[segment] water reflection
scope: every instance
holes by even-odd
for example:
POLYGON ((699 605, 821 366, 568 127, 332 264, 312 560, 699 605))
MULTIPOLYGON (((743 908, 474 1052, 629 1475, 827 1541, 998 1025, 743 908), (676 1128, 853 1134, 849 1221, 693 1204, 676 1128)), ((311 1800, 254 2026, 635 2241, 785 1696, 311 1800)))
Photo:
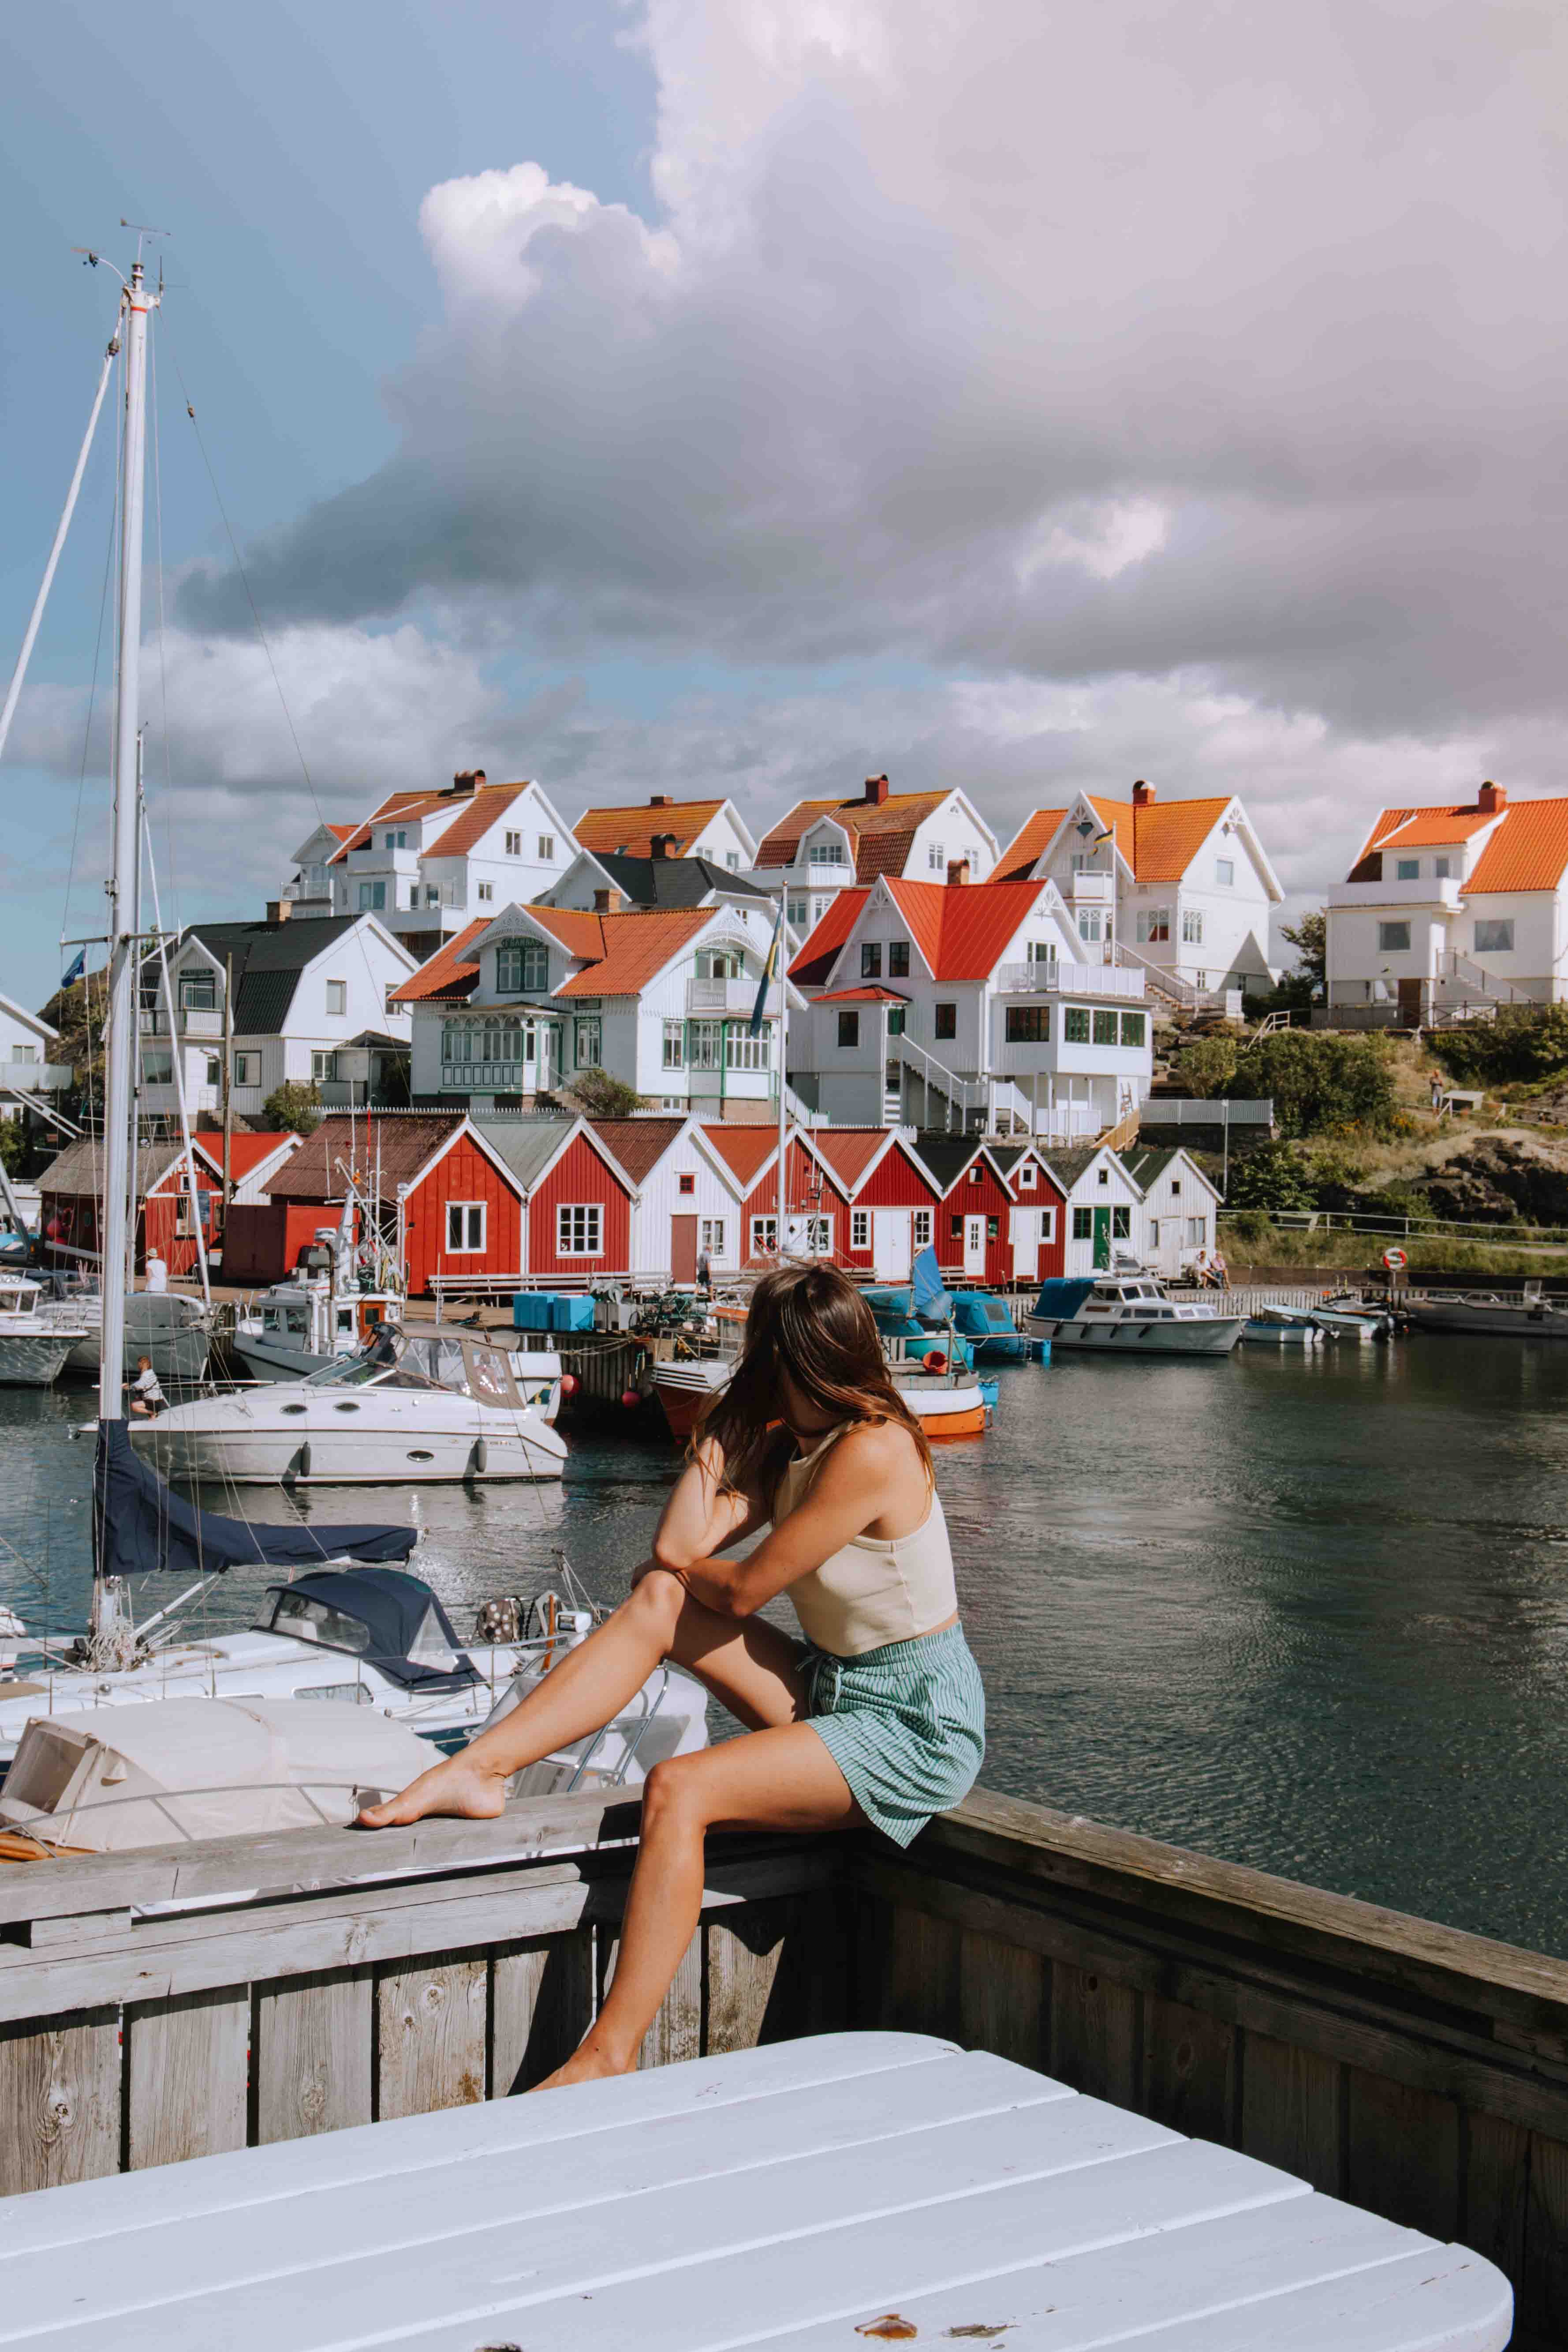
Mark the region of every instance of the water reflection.
MULTIPOLYGON (((1373 1349, 1336 1343, 1300 1359, 1257 1349, 1218 1365, 1072 1361, 1003 1370, 997 1430, 984 1443, 944 1449, 938 1464, 969 1626, 991 1696, 990 1784, 1226 1856, 1552 1951, 1568 1952, 1568 1864, 1554 1801, 1568 1759, 1559 1687, 1568 1656, 1568 1349, 1433 1338, 1373 1349)), ((544 1488, 312 1490, 297 1507, 311 1519, 417 1516, 424 1537, 415 1562, 463 1622, 480 1598, 547 1582, 563 1548, 592 1592, 613 1601, 647 1546, 674 1465, 663 1446, 619 1438, 574 1444, 565 1482, 544 1488)), ((58 1622, 78 1622, 86 1601, 90 1446, 67 1435, 92 1403, 80 1392, 0 1391, 0 1597, 39 1622, 42 1574, 58 1622)), ((226 1580, 208 1622, 245 1622, 265 1577, 226 1580)), ((295 1507, 276 1490, 242 1490, 252 1517, 286 1517, 295 1507)))

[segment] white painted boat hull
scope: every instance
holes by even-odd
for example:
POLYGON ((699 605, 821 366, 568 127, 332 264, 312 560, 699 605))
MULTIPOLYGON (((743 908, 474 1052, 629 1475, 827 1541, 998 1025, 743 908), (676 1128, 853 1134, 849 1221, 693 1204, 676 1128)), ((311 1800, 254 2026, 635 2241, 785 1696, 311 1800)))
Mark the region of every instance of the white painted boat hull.
POLYGON ((47 1387, 53 1385, 68 1360, 76 1338, 72 1333, 45 1331, 37 1333, 0 1332, 0 1386, 47 1387))
POLYGON ((196 1483, 335 1485, 538 1481, 562 1477, 565 1444, 535 1409, 477 1405, 455 1395, 369 1388, 356 1391, 279 1384, 261 1391, 178 1405, 154 1421, 132 1423, 132 1441, 164 1477, 196 1483))
POLYGON ((1121 1322, 1105 1318, 1089 1322, 1080 1318, 1058 1319, 1030 1315, 1024 1318, 1023 1328, 1030 1336, 1048 1340, 1054 1349, 1078 1349, 1096 1355, 1139 1354, 1211 1358, 1227 1356, 1238 1343, 1247 1320, 1243 1316, 1205 1317, 1167 1321, 1135 1318, 1121 1322))

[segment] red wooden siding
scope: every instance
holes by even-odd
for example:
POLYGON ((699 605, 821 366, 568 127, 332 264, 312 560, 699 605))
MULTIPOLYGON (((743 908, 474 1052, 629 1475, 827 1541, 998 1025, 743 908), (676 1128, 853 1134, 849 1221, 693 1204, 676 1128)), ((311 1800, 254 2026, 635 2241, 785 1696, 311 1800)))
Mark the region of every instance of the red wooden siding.
MULTIPOLYGON (((184 1186, 184 1166, 170 1171, 143 1202, 137 1222, 135 1266, 143 1272, 149 1246, 163 1260, 172 1277, 195 1273, 199 1263, 195 1232, 177 1233, 181 1193, 184 1186)), ((46 1239, 90 1253, 99 1248, 98 1202, 91 1194, 42 1193, 40 1206, 40 1231, 46 1239)), ((222 1189, 198 1160, 196 1171, 198 1192, 209 1197, 222 1189)), ((216 1229, 210 1223, 205 1230, 210 1245, 216 1229)))
POLYGON ((516 1188, 465 1133, 446 1151, 409 1194, 405 1213, 405 1259, 409 1294, 428 1294, 435 1274, 458 1276, 479 1273, 517 1276, 521 1265, 521 1204, 516 1188), (452 1252, 447 1248, 447 1209, 453 1201, 485 1204, 485 1247, 479 1252, 452 1252))
MULTIPOLYGON (((813 1214, 831 1218, 834 1254, 840 1258, 847 1255, 848 1202, 832 1176, 793 1135, 789 1139, 786 1160, 786 1214, 813 1214)), ((777 1163, 769 1165, 743 1203, 742 1234, 742 1263, 752 1258, 752 1222, 754 1216, 775 1217, 777 1213, 777 1163)))
POLYGON ((530 1204, 528 1269, 531 1280, 551 1275, 595 1277, 629 1273, 631 1250, 631 1195, 584 1136, 577 1136, 535 1192, 530 1204), (601 1254, 594 1257, 564 1255, 557 1250, 557 1210, 561 1205, 598 1204, 601 1210, 601 1254))
MULTIPOLYGON (((964 1264, 963 1219, 978 1214, 996 1222, 996 1237, 987 1237, 983 1278, 987 1286, 1012 1280, 1013 1260, 1010 1218, 1014 1202, 987 1160, 976 1160, 945 1196, 937 1217, 937 1256, 942 1272, 962 1276, 964 1264), (979 1181, 971 1183, 968 1177, 978 1172, 979 1181)), ((1021 1203, 1031 1204, 1033 1195, 1019 1195, 1021 1203)))
POLYGON ((1040 1280, 1061 1276, 1065 1271, 1065 1252, 1069 1218, 1066 1199, 1055 1183, 1049 1181, 1042 1169, 1033 1195, 1019 1193, 1020 1205, 1033 1205, 1038 1209, 1055 1208, 1055 1239, 1041 1242, 1038 1253, 1038 1273, 1040 1280))
POLYGON ((937 1207, 940 1202, 940 1192, 926 1180, 900 1143, 894 1143, 854 1197, 856 1207, 937 1207))

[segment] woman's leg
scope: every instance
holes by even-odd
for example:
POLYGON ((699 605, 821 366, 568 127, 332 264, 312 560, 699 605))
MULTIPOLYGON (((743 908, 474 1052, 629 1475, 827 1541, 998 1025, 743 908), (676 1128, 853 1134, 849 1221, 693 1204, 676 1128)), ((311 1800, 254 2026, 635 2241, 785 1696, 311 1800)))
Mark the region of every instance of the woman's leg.
POLYGON ((639 1849, 626 1904, 615 1977, 600 2013, 575 2054, 541 2087, 558 2087, 579 2080, 628 2071, 699 1923, 704 1878, 704 1839, 709 1828, 768 1828, 800 1832, 846 1829, 864 1823, 864 1818, 825 1741, 805 1722, 768 1729, 655 1766, 645 1787, 639 1849))
POLYGON ((805 1709, 794 1644, 778 1628, 721 1616, 694 1601, 674 1575, 653 1570, 610 1617, 563 1659, 511 1713, 458 1754, 414 1780, 399 1796, 361 1812, 362 1824, 374 1828, 408 1824, 432 1813, 492 1818, 504 1809, 506 1779, 514 1771, 596 1730, 626 1706, 665 1657, 688 1667, 752 1727, 794 1721, 805 1709))

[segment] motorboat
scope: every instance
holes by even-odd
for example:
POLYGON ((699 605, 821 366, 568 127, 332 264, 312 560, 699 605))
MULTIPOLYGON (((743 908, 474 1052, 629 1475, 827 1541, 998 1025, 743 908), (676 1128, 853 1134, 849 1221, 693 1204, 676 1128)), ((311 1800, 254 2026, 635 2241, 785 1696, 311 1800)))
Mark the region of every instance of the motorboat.
MULTIPOLYGON (((128 1292, 124 1301, 125 1328, 121 1367, 128 1377, 135 1373, 141 1356, 146 1353, 161 1383, 195 1386, 205 1372, 211 1342, 211 1314, 201 1301, 177 1292, 128 1292)), ((68 1327, 78 1333, 67 1360, 68 1370, 97 1376, 101 1363, 102 1295, 97 1286, 74 1286, 57 1275, 48 1277, 56 1295, 41 1302, 39 1312, 63 1330, 68 1327)))
POLYGON ((952 1297, 952 1322, 955 1331, 966 1340, 975 1364, 1024 1360, 1028 1343, 1018 1328, 1008 1302, 997 1295, 982 1292, 962 1292, 952 1297))
POLYGON ((1322 1345, 1325 1335, 1314 1311, 1271 1301, 1256 1308, 1246 1321, 1242 1335, 1245 1344, 1304 1349, 1322 1345))
POLYGON ((1049 1341, 1053 1349, 1080 1349, 1098 1354, 1146 1354, 1213 1358, 1229 1354, 1241 1338, 1247 1316, 1207 1303, 1175 1303, 1153 1273, 1139 1265, 1126 1265, 1088 1277, 1056 1277, 1047 1280, 1023 1327, 1028 1335, 1049 1341))
POLYGON ((928 1442, 936 1442, 982 1435, 987 1427, 990 1404, 984 1383, 970 1370, 933 1366, 929 1369, 905 1370, 894 1373, 894 1384, 900 1397, 919 1420, 928 1442))
POLYGON ((1407 1326, 1414 1330, 1541 1339, 1568 1339, 1568 1298, 1544 1297, 1538 1283, 1528 1283, 1519 1297, 1482 1291, 1457 1292, 1429 1291, 1402 1303, 1400 1313, 1407 1326))
POLYGON ((446 1328, 422 1334, 388 1333, 362 1353, 330 1364, 304 1379, 194 1400, 132 1425, 132 1443, 163 1475, 194 1482, 327 1484, 545 1480, 562 1476, 566 1445, 541 1410, 520 1393, 507 1353, 476 1336, 446 1328))
MULTIPOLYGON (((461 1643, 440 1600, 425 1581, 403 1570, 374 1564, 315 1570, 268 1587, 252 1626, 227 1633, 190 1633, 191 1596, 185 1596, 184 1618, 162 1612, 126 1634, 118 1668, 95 1664, 88 1643, 37 1644, 37 1663, 0 1682, 0 1768, 17 1754, 30 1721, 38 1717, 90 1723, 100 1710, 142 1710, 163 1701, 310 1702, 392 1719, 425 1745, 412 1769, 428 1766, 430 1747, 451 1754, 520 1699, 594 1628, 596 1612, 563 1562, 563 1590, 489 1601, 478 1610, 473 1641, 461 1643)), ((548 1794, 559 1789, 638 1784, 654 1761, 707 1745, 707 1693, 677 1666, 661 1665, 621 1713, 599 1730, 517 1775, 518 1793, 548 1794)), ((27 1654, 26 1629, 11 1639, 27 1654)), ((353 1715, 336 1717, 348 1732, 353 1715)))
POLYGON ((1363 1307, 1358 1299, 1349 1296, 1326 1299, 1310 1310, 1314 1321, 1326 1337, 1351 1339, 1365 1345, 1389 1337, 1393 1329, 1392 1317, 1384 1309, 1363 1307))
MULTIPOLYGON (((295 1382, 362 1354, 383 1325, 396 1326, 405 1307, 401 1293, 390 1290, 343 1291, 326 1277, 306 1267, 292 1280, 264 1291, 237 1320, 227 1347, 254 1380, 264 1382, 295 1382)), ((554 1349, 507 1346, 502 1348, 521 1399, 553 1424, 560 1410, 563 1366, 554 1349)))
POLYGON ((65 1368, 73 1348, 85 1337, 88 1327, 80 1318, 69 1322, 54 1320, 42 1306, 42 1286, 38 1280, 10 1271, 0 1272, 0 1386, 51 1387, 65 1368))

